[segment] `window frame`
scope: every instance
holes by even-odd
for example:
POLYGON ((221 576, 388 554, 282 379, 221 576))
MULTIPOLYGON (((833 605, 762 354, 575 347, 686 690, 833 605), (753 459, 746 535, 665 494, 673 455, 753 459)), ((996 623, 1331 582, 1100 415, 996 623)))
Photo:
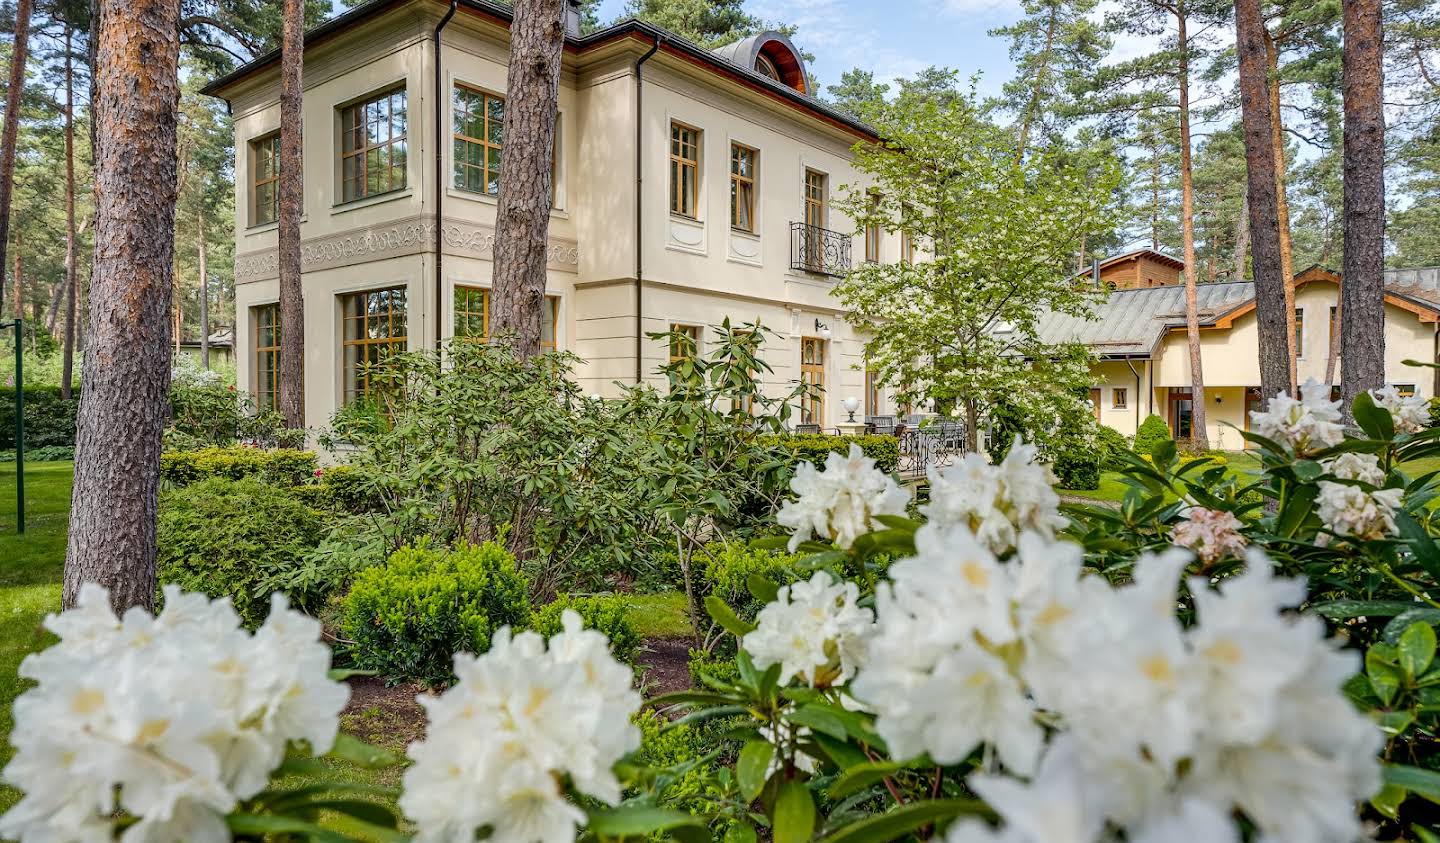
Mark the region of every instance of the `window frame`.
POLYGON ((669 153, 669 208, 672 215, 695 221, 700 220, 699 209, 700 180, 703 137, 703 130, 672 118, 670 122, 669 153), (687 192, 681 177, 687 170, 690 174, 689 187, 687 192), (693 158, 683 157, 687 146, 691 147, 693 158), (683 136, 688 132, 693 137, 688 143, 683 136))
MULTIPOLYGON (((481 342, 488 342, 491 335, 491 299, 493 288, 479 285, 455 283, 452 287, 451 338, 481 342), (482 328, 482 334, 463 333, 459 330, 460 320, 462 313, 472 318, 479 314, 482 328), (481 311, 461 310, 458 299, 461 295, 471 296, 480 294, 481 311)), ((542 351, 555 351, 558 347, 560 308, 560 296, 546 293, 545 297, 551 328, 551 337, 548 341, 544 337, 546 311, 542 311, 541 334, 540 346, 542 351)))
POLYGON ((1295 355, 1296 359, 1305 359, 1304 326, 1304 308, 1295 307, 1295 355))
POLYGON ((1111 409, 1116 410, 1123 410, 1128 409, 1128 387, 1112 387, 1111 392, 1112 401, 1111 405, 1111 409))
POLYGON ((250 306, 252 340, 251 345, 252 361, 255 373, 253 395, 257 409, 277 409, 280 396, 280 359, 281 337, 280 306, 278 301, 250 306), (262 314, 271 313, 270 331, 272 344, 261 346, 262 328, 262 314), (269 384, 265 383, 261 373, 266 370, 261 361, 269 357, 269 384))
MULTIPOLYGON (((451 185, 453 189, 477 196, 498 197, 500 176, 499 166, 503 157, 503 128, 505 97, 492 91, 456 80, 451 86, 451 185), (462 91, 466 94, 479 97, 479 114, 483 122, 483 138, 477 138, 463 133, 462 126, 466 121, 462 121, 458 97, 462 91), (457 144, 463 144, 466 153, 472 145, 480 147, 483 157, 482 163, 478 165, 469 164, 468 155, 458 155, 457 144), (478 190, 468 187, 468 173, 469 169, 478 169, 485 175, 483 188, 478 190), (500 138, 493 142, 491 102, 499 106, 500 138), (493 152, 497 168, 494 172, 495 192, 489 190, 490 160, 493 152)), ((473 118, 477 113, 467 105, 464 114, 473 118)))
POLYGON ((865 369, 864 374, 864 388, 865 392, 864 409, 864 415, 868 417, 880 415, 881 399, 881 388, 878 376, 878 372, 872 369, 865 369))
POLYGON ((280 164, 280 131, 277 129, 254 138, 249 142, 250 152, 250 226, 255 227, 272 224, 278 222, 280 164), (260 190, 262 186, 268 186, 272 189, 271 204, 273 216, 262 219, 260 213, 260 190), (270 178, 259 178, 261 160, 268 146, 272 162, 270 178))
POLYGON ((345 205, 408 189, 408 170, 410 162, 408 145, 409 115, 408 91, 405 83, 401 82, 337 107, 340 128, 338 205, 345 205), (351 124, 357 115, 364 115, 369 106, 386 102, 386 125, 389 131, 386 141, 371 144, 367 135, 363 148, 347 149, 347 145, 353 143, 359 133, 367 132, 368 119, 358 126, 351 124), (383 149, 386 160, 387 187, 373 191, 368 190, 369 152, 383 149), (395 135, 395 112, 394 103, 397 94, 403 106, 405 132, 395 135), (395 166, 395 150, 397 146, 403 150, 404 164, 399 170, 401 183, 394 183, 395 166), (346 178, 346 164, 352 159, 356 160, 354 178, 346 178), (365 192, 349 193, 352 183, 365 192))
POLYGON ((732 140, 730 146, 729 166, 730 170, 730 224, 732 230, 753 235, 759 232, 756 218, 758 187, 758 169, 759 149, 732 140), (737 171, 738 154, 748 153, 750 176, 745 176, 737 171), (746 196, 745 204, 748 226, 738 224, 737 219, 737 211, 740 206, 739 200, 742 195, 746 196))
POLYGON ((811 167, 805 167, 802 179, 802 215, 805 223, 820 229, 828 229, 828 173, 811 167), (813 219, 818 219, 818 222, 812 221, 812 209, 815 215, 813 219), (818 190, 813 189, 818 183, 818 190))
POLYGON ((785 84, 777 66, 774 61, 763 53, 759 53, 756 57, 754 71, 760 75, 778 82, 785 84))
POLYGON ((826 374, 826 362, 828 355, 828 341, 820 337, 801 336, 800 370, 802 383, 820 387, 819 394, 813 396, 807 395, 801 399, 801 423, 824 425, 826 374), (812 351, 807 362, 807 348, 812 351), (818 361, 815 351, 818 351, 818 361))
MULTIPOLYGON (((879 263, 880 259, 882 231, 880 224, 873 222, 865 226, 864 235, 865 261, 869 263, 879 263)), ((877 213, 882 201, 880 193, 872 190, 867 193, 869 203, 872 214, 877 213)))
POLYGON ((360 358, 367 357, 366 351, 370 346, 393 347, 392 353, 402 353, 408 350, 409 335, 408 290, 404 284, 337 293, 340 308, 341 328, 339 333, 342 404, 348 405, 359 399, 373 397, 380 389, 371 383, 370 363, 366 360, 358 360, 353 367, 353 379, 356 387, 352 390, 352 366, 347 357, 347 349, 358 347, 360 358), (369 297, 399 293, 400 307, 395 306, 396 299, 393 294, 387 300, 384 312, 388 333, 383 337, 369 337, 367 325, 372 314, 369 305, 369 297), (362 336, 357 339, 350 338, 348 329, 350 322, 362 322, 362 336), (349 316, 348 304, 357 298, 360 302, 359 316, 349 316), (404 325, 404 333, 396 336, 395 325, 397 311, 401 314, 404 325))

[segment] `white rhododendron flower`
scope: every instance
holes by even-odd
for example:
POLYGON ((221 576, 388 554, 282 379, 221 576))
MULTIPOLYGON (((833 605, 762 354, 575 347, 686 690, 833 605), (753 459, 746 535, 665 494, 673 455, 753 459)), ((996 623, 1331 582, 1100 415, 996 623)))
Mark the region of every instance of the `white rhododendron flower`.
POLYGON ((265 787, 291 741, 307 740, 316 754, 330 750, 349 688, 328 678, 331 651, 320 642, 320 623, 290 609, 283 595, 274 595, 267 622, 253 635, 242 628, 228 598, 213 601, 166 585, 163 612, 154 617, 137 607, 116 618, 103 587, 82 585, 76 608, 46 618, 46 627, 61 638, 58 644, 24 659, 19 674, 38 683, 15 702, 14 757, 4 772, 4 780, 26 794, 0 821, 0 836, 22 841, 109 840, 113 812, 120 809, 137 820, 122 833, 121 841, 229 841, 224 815, 265 787))
POLYGON ((1055 478, 1049 467, 1036 461, 1037 448, 1023 443, 1018 435, 1005 458, 999 465, 991 465, 979 454, 969 453, 958 463, 942 469, 929 468, 930 502, 923 510, 931 523, 943 526, 963 525, 996 554, 1014 547, 1020 533, 1027 530, 1049 537, 1066 522, 1058 513, 1059 498, 1054 489, 1055 478))
POLYGON ((1380 465, 1378 457, 1372 454, 1346 452, 1322 463, 1327 472, 1340 479, 1360 481, 1377 487, 1384 482, 1385 474, 1380 465))
POLYGON ((1251 411, 1250 416, 1253 427, 1258 434, 1282 444, 1288 445, 1298 454, 1308 453, 1338 444, 1343 438, 1343 426, 1341 420, 1340 402, 1330 400, 1331 387, 1317 382, 1312 378, 1301 387, 1301 399, 1297 400, 1286 393, 1277 393, 1268 403, 1266 411, 1251 411))
POLYGON ((790 487, 798 497, 784 503, 776 518, 779 524, 794 531, 789 546, 792 552, 813 534, 833 540, 838 546, 848 549, 857 537, 875 528, 874 517, 878 515, 904 515, 910 496, 893 479, 876 468, 874 459, 866 457, 858 445, 851 443, 848 454, 831 453, 827 458, 823 472, 807 461, 798 466, 790 487))
POLYGON ((856 606, 858 587, 854 582, 833 582, 829 574, 822 571, 815 573, 809 581, 802 581, 780 588, 776 598, 758 613, 756 629, 744 636, 741 644, 761 670, 780 663, 782 684, 796 677, 815 687, 826 687, 844 682, 864 659, 866 640, 873 625, 873 611, 856 606))
POLYGON ((1376 405, 1390 411, 1396 431, 1402 433, 1415 433, 1427 427, 1430 422, 1429 402, 1418 394, 1402 396, 1396 386, 1388 385, 1380 389, 1369 391, 1376 405))
POLYGON ((1231 513, 1199 507, 1191 507, 1186 514, 1186 519, 1172 528, 1171 537, 1172 544, 1193 550, 1207 565, 1227 556, 1238 556, 1242 554, 1247 543, 1245 538, 1239 531, 1244 524, 1231 513))
POLYGON ((896 561, 877 590, 877 620, 867 660, 849 689, 876 714, 875 727, 897 761, 927 755, 937 764, 953 764, 978 754, 985 769, 968 783, 1002 817, 998 828, 975 820, 957 822, 947 830, 947 843, 1090 843, 1240 840, 1237 812, 1256 825, 1262 839, 1288 843, 1352 843, 1360 829, 1352 806, 1378 789, 1381 732, 1345 698, 1341 686, 1356 671, 1355 657, 1325 638, 1320 619, 1288 613, 1306 594, 1302 581, 1276 578, 1266 555, 1218 537, 1213 542, 1246 557, 1246 571, 1213 587, 1204 577, 1189 581, 1198 621, 1187 629, 1178 620, 1180 577, 1193 556, 1181 548, 1137 558, 1131 583, 1118 587, 1082 573, 1080 549, 1035 533, 1022 533, 1013 559, 1002 561, 963 526, 930 523, 916 532, 916 556, 896 561))
POLYGON ((1370 540, 1382 538, 1396 533, 1395 512, 1401 508, 1403 490, 1398 488, 1380 489, 1370 492, 1353 485, 1323 481, 1319 482, 1318 515, 1325 526, 1336 534, 1370 540))
POLYGON ((507 626, 493 636, 491 649, 483 655, 455 654, 456 684, 440 695, 417 697, 429 716, 425 739, 410 745, 407 754, 414 762, 404 776, 400 808, 418 826, 417 841, 472 840, 481 829, 491 829, 488 839, 502 843, 571 843, 586 814, 564 796, 560 779, 567 774, 578 791, 610 805, 618 802, 622 793, 612 767, 621 757, 639 747, 640 733, 630 719, 643 702, 632 686, 632 671, 612 657, 604 634, 584 628, 579 614, 567 609, 562 616, 563 631, 547 641, 532 631, 512 636, 507 626))

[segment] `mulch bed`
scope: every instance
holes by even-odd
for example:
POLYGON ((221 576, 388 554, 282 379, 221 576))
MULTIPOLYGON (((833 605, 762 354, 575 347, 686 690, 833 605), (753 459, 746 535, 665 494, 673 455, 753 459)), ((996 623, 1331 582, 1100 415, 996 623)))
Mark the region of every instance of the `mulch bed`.
MULTIPOLYGON (((352 695, 341 716, 345 729, 365 741, 402 753, 406 744, 424 737, 425 714, 415 697, 427 691, 416 683, 405 683, 389 686, 380 677, 352 677, 347 680, 352 695)), ((641 678, 643 695, 648 698, 691 688, 688 666, 690 641, 683 639, 652 639, 646 641, 637 657, 636 671, 641 678)))

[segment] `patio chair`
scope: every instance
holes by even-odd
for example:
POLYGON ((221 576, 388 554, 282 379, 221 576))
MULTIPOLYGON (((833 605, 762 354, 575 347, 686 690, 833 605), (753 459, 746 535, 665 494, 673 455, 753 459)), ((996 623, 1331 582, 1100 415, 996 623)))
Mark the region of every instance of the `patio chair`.
POLYGON ((821 429, 819 424, 802 423, 795 425, 794 432, 797 435, 819 434, 821 429))
POLYGON ((865 417, 865 421, 871 433, 882 435, 894 435, 896 428, 896 417, 889 415, 883 415, 879 416, 869 416, 865 417))

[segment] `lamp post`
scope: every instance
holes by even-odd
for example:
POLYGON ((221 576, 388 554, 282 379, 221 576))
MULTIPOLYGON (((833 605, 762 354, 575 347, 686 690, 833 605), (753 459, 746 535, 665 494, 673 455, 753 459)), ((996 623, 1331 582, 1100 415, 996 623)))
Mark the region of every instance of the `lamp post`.
POLYGON ((848 422, 855 423, 855 412, 859 409, 860 403, 858 399, 852 395, 843 400, 843 405, 848 414, 848 422))
POLYGON ((23 356, 23 319, 17 318, 12 321, 0 323, 0 330, 7 327, 15 329, 14 353, 15 357, 14 394, 16 467, 17 533, 22 535, 25 531, 24 464, 24 431, 23 356))

